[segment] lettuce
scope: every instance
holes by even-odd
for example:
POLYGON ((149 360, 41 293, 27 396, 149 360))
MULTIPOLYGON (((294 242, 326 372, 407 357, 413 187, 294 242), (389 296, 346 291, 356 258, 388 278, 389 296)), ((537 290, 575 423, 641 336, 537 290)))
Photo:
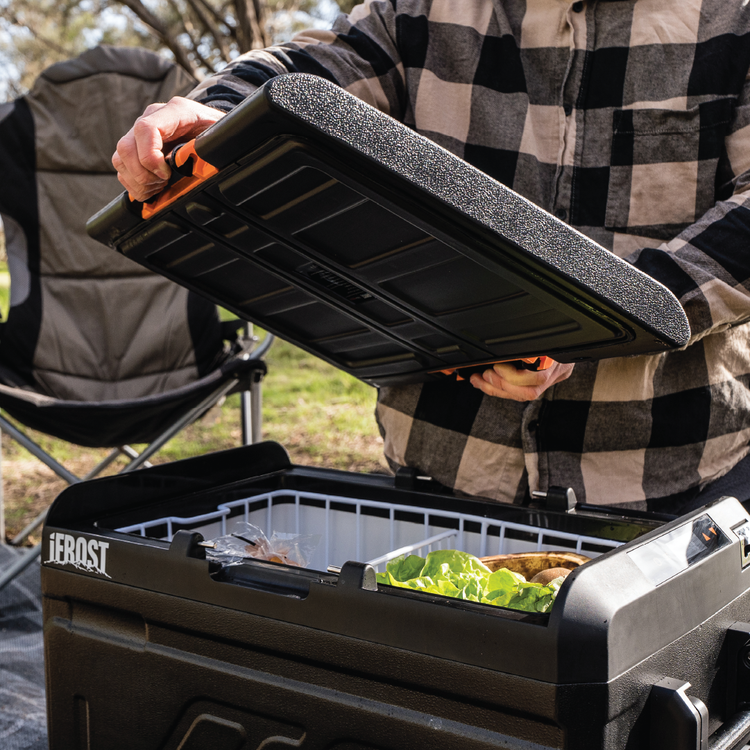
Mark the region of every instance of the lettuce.
POLYGON ((425 559, 415 555, 401 556, 389 562, 385 572, 376 574, 378 583, 519 610, 530 612, 547 612, 551 607, 564 578, 558 578, 545 585, 528 582, 522 576, 507 569, 500 569, 493 572, 475 556, 456 550, 440 550, 429 553, 425 559))
POLYGON ((387 564, 387 570, 394 580, 398 582, 404 582, 419 576, 424 565, 424 559, 415 555, 402 556, 391 561, 387 564))

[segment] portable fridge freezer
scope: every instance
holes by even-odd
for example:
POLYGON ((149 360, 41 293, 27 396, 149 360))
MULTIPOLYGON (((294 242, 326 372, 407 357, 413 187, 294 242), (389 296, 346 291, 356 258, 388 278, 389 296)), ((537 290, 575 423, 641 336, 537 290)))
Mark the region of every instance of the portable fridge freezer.
POLYGON ((750 517, 739 502, 727 498, 670 523, 583 506, 571 510, 509 506, 456 497, 429 481, 407 473, 393 477, 292 466, 280 445, 264 443, 75 485, 62 493, 52 506, 43 533, 42 572, 50 748, 280 750, 539 749, 543 748, 667 750, 741 748, 750 728, 750 554, 750 517), (531 550, 572 550, 593 558, 568 575, 549 613, 528 613, 377 584, 374 566, 390 552, 427 549, 440 543, 482 556, 531 550), (209 562, 202 539, 221 536, 237 522, 250 521, 270 531, 319 534, 320 543, 308 569, 250 559, 235 566, 209 562))

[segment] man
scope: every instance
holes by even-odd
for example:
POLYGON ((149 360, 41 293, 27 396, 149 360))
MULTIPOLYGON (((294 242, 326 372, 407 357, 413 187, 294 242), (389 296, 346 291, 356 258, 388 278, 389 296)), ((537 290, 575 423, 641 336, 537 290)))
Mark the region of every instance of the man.
POLYGON ((746 484, 750 430, 750 295, 750 7, 747 0, 493 0, 368 0, 325 32, 307 32, 290 43, 244 55, 183 99, 150 108, 120 143, 113 160, 124 186, 140 200, 161 189, 168 174, 161 151, 168 143, 198 134, 273 75, 294 71, 320 74, 402 121, 572 225, 669 287, 684 305, 693 332, 689 347, 670 353, 554 367, 538 374, 501 364, 466 383, 444 382, 380 390, 377 414, 390 464, 413 466, 461 492, 507 502, 524 502, 532 491, 560 485, 573 487, 581 501, 675 512, 746 484))

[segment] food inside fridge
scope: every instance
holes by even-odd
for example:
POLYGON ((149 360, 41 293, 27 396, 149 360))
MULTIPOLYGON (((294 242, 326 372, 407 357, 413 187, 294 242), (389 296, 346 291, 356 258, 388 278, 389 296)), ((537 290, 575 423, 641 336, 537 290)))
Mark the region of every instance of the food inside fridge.
POLYGON ((116 530, 169 541, 180 528, 199 532, 206 540, 208 559, 226 566, 240 564, 252 558, 335 573, 349 560, 366 563, 376 569, 378 584, 535 613, 548 613, 564 579, 563 573, 540 583, 530 581, 541 570, 558 567, 569 570, 623 543, 618 539, 595 536, 446 509, 429 508, 379 500, 287 489, 279 489, 217 504, 212 512, 183 516, 154 517, 116 530))
POLYGON ((475 556, 456 550, 431 551, 425 559, 415 555, 403 556, 389 562, 385 572, 377 575, 378 583, 509 608, 532 612, 548 612, 565 577, 560 575, 543 584, 538 582, 528 581, 520 574, 505 568, 500 568, 493 572, 475 556))
POLYGON ((320 535, 305 535, 273 532, 270 538, 256 525, 246 522, 238 522, 231 533, 204 542, 207 551, 207 558, 222 565, 237 565, 250 558, 300 567, 307 567, 309 561, 320 540, 320 535))

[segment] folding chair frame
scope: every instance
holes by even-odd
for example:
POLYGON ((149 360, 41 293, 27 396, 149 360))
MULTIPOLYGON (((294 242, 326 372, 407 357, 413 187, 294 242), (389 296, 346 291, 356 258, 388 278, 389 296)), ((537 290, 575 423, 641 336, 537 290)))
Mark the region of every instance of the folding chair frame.
MULTIPOLYGON (((158 451, 171 439, 236 388, 241 380, 238 376, 225 382, 201 402, 187 412, 152 442, 139 454, 131 447, 126 445, 116 448, 92 470, 82 478, 73 474, 0 413, 0 429, 7 433, 70 485, 94 478, 106 468, 120 455, 124 455, 132 460, 118 473, 131 472, 143 466, 150 466, 148 459, 158 451)), ((242 440, 245 445, 261 441, 262 380, 264 372, 257 370, 252 373, 248 389, 240 392, 241 406, 242 440)), ((0 573, 0 590, 41 555, 41 543, 19 557, 18 561, 0 573)), ((45 521, 47 513, 46 508, 11 540, 11 546, 17 546, 45 521)), ((272 345, 275 337, 269 334, 256 349, 243 355, 243 359, 261 360, 272 345)), ((0 529, 3 541, 5 536, 4 520, 5 516, 2 492, 2 475, 0 470, 0 529)), ((248 326, 246 336, 251 331, 248 326)))

